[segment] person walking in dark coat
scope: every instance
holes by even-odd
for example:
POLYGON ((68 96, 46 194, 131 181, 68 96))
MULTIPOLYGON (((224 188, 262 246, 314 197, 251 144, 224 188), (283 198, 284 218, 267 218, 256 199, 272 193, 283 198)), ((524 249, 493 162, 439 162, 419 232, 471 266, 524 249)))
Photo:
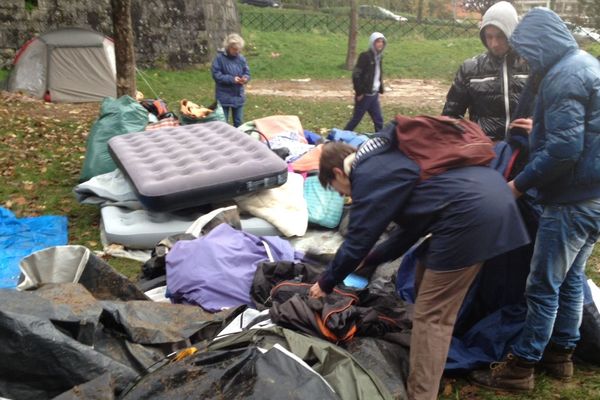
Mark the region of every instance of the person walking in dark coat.
POLYGON ((580 336, 579 328, 582 321, 584 278, 585 265, 600 235, 600 65, 594 57, 579 48, 568 28, 558 15, 546 8, 536 8, 528 13, 516 28, 510 40, 512 46, 528 63, 538 85, 532 131, 530 135, 530 161, 509 185, 516 197, 532 188, 537 190, 537 201, 544 206, 538 229, 526 287, 527 313, 524 328, 503 360, 488 370, 474 372, 471 377, 476 384, 496 389, 522 391, 534 389, 534 367, 538 367, 554 377, 567 380, 573 376, 572 354, 580 336))
POLYGON ((484 261, 528 243, 529 238, 514 198, 503 177, 494 169, 482 166, 455 168, 425 180, 421 179, 419 165, 399 150, 394 124, 389 124, 376 137, 365 142, 357 151, 345 143, 331 142, 324 145, 320 161, 319 180, 323 186, 332 188, 345 195, 351 195, 353 201, 346 239, 325 271, 311 288, 311 297, 321 297, 330 292, 361 264, 366 267, 394 259, 401 255, 422 237, 431 234, 427 248, 419 257, 415 286, 417 293, 411 338, 410 371, 408 382, 409 399, 436 399, 440 381, 443 372, 458 311, 468 290, 481 268, 484 261), (371 250, 391 221, 399 225, 387 241, 371 250))
POLYGON ((533 102, 528 98, 528 104, 521 104, 522 115, 515 115, 515 121, 510 120, 515 112, 529 75, 528 65, 511 48, 508 41, 518 22, 518 16, 514 7, 505 0, 491 6, 484 15, 480 30, 481 41, 488 50, 484 53, 465 61, 458 71, 447 96, 442 115, 454 117, 463 117, 468 109, 470 120, 478 123, 484 132, 494 141, 508 139, 509 129, 513 127, 522 128, 527 131, 531 129, 531 120, 526 119, 531 115, 533 102))
POLYGON ((223 44, 225 50, 219 51, 212 64, 212 76, 216 84, 215 88, 216 98, 220 103, 223 108, 226 122, 228 121, 230 112, 233 118, 233 126, 237 127, 241 125, 243 121, 243 108, 245 101, 245 92, 244 87, 250 79, 250 71, 246 59, 241 53, 244 46, 244 40, 237 34, 231 34, 226 37, 223 44))
POLYGON ((386 45, 386 40, 383 34, 375 32, 371 34, 369 41, 369 50, 361 53, 353 70, 352 77, 355 96, 355 101, 353 114, 351 119, 343 129, 353 131, 360 122, 367 111, 373 121, 376 133, 383 128, 383 118, 379 99, 379 95, 384 93, 383 79, 382 60, 383 52, 386 45))

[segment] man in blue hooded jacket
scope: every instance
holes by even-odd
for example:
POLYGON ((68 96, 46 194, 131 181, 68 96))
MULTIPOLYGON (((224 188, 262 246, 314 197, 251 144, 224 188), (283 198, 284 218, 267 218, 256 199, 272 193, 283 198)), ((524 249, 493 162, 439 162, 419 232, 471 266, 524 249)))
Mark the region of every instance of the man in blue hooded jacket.
POLYGON ((530 189, 537 189, 539 202, 545 207, 540 221, 526 289, 528 312, 523 330, 502 362, 493 363, 491 370, 473 372, 472 378, 475 383, 488 387, 507 390, 531 390, 534 386, 534 365, 556 378, 567 379, 573 375, 572 353, 579 339, 579 327, 581 323, 585 264, 600 234, 600 65, 594 57, 579 49, 577 43, 560 17, 549 9, 537 8, 528 13, 514 31, 510 41, 514 50, 527 61, 537 83, 537 96, 530 139, 530 161, 509 185, 516 197, 530 189))

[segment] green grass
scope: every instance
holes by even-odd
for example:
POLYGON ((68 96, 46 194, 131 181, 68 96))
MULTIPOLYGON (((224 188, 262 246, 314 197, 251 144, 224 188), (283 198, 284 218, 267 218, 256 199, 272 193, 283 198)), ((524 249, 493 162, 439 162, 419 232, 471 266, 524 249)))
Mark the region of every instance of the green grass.
POLYGON ((589 42, 585 44, 581 47, 585 50, 596 57, 600 56, 600 43, 598 43, 594 42, 594 43, 589 42))
MULTIPOLYGON (((345 84, 350 85, 350 72, 344 68, 347 48, 347 38, 343 35, 313 33, 263 32, 244 29, 243 34, 247 43, 244 53, 248 61, 253 79, 299 79, 303 78, 320 79, 346 79, 345 84)), ((384 68, 386 78, 409 78, 436 79, 450 82, 462 62, 466 59, 482 52, 483 48, 479 39, 427 40, 415 38, 409 40, 390 40, 385 51, 384 68)), ((143 76, 159 95, 170 101, 174 101, 185 98, 206 102, 213 97, 213 84, 209 68, 204 68, 178 71, 151 70, 143 71, 143 76)), ((153 94, 144 80, 138 77, 138 87, 148 96, 153 94)), ((368 38, 363 36, 358 41, 358 51, 364 51, 368 45, 368 38)))
MULTIPOLYGON (((245 53, 253 75, 257 79, 270 79, 309 78, 316 79, 349 78, 351 73, 344 68, 347 49, 347 36, 340 34, 270 32, 244 30, 243 34, 248 44, 245 53), (280 55, 273 57, 274 53, 280 55)), ((389 78, 417 78, 451 80, 462 62, 466 59, 480 53, 484 50, 479 38, 438 40, 426 40, 417 38, 405 39, 389 39, 384 56, 384 66, 385 76, 389 78)), ((368 37, 364 35, 359 38, 357 48, 358 52, 368 49, 368 37)))

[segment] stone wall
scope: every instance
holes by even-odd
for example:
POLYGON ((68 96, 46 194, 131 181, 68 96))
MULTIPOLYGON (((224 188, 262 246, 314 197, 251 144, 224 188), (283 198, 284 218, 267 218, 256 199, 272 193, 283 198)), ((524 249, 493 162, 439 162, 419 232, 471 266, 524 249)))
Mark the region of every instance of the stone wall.
MULTIPOLYGON (((240 32, 239 20, 235 0, 132 0, 132 20, 135 39, 136 61, 138 66, 145 67, 179 68, 209 62, 225 36, 232 32, 240 32)), ((6 67, 10 65, 16 51, 28 40, 35 35, 59 28, 72 26, 89 28, 103 33, 108 36, 112 36, 112 26, 110 0, 37 0, 37 6, 26 5, 26 0, 0 0, 0 67, 6 67)))

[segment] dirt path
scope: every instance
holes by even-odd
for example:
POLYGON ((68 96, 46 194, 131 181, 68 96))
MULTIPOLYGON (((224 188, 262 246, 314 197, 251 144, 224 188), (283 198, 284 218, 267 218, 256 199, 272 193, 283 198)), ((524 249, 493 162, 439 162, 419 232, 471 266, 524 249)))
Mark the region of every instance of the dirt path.
MULTIPOLYGON (((329 80, 308 80, 265 80, 251 82, 248 86, 248 93, 256 95, 292 97, 308 99, 345 99, 351 102, 352 92, 351 84, 347 79, 329 80)), ((404 79, 385 80, 386 91, 381 102, 412 108, 428 108, 441 109, 445 101, 445 97, 449 88, 448 84, 434 80, 404 79)))

